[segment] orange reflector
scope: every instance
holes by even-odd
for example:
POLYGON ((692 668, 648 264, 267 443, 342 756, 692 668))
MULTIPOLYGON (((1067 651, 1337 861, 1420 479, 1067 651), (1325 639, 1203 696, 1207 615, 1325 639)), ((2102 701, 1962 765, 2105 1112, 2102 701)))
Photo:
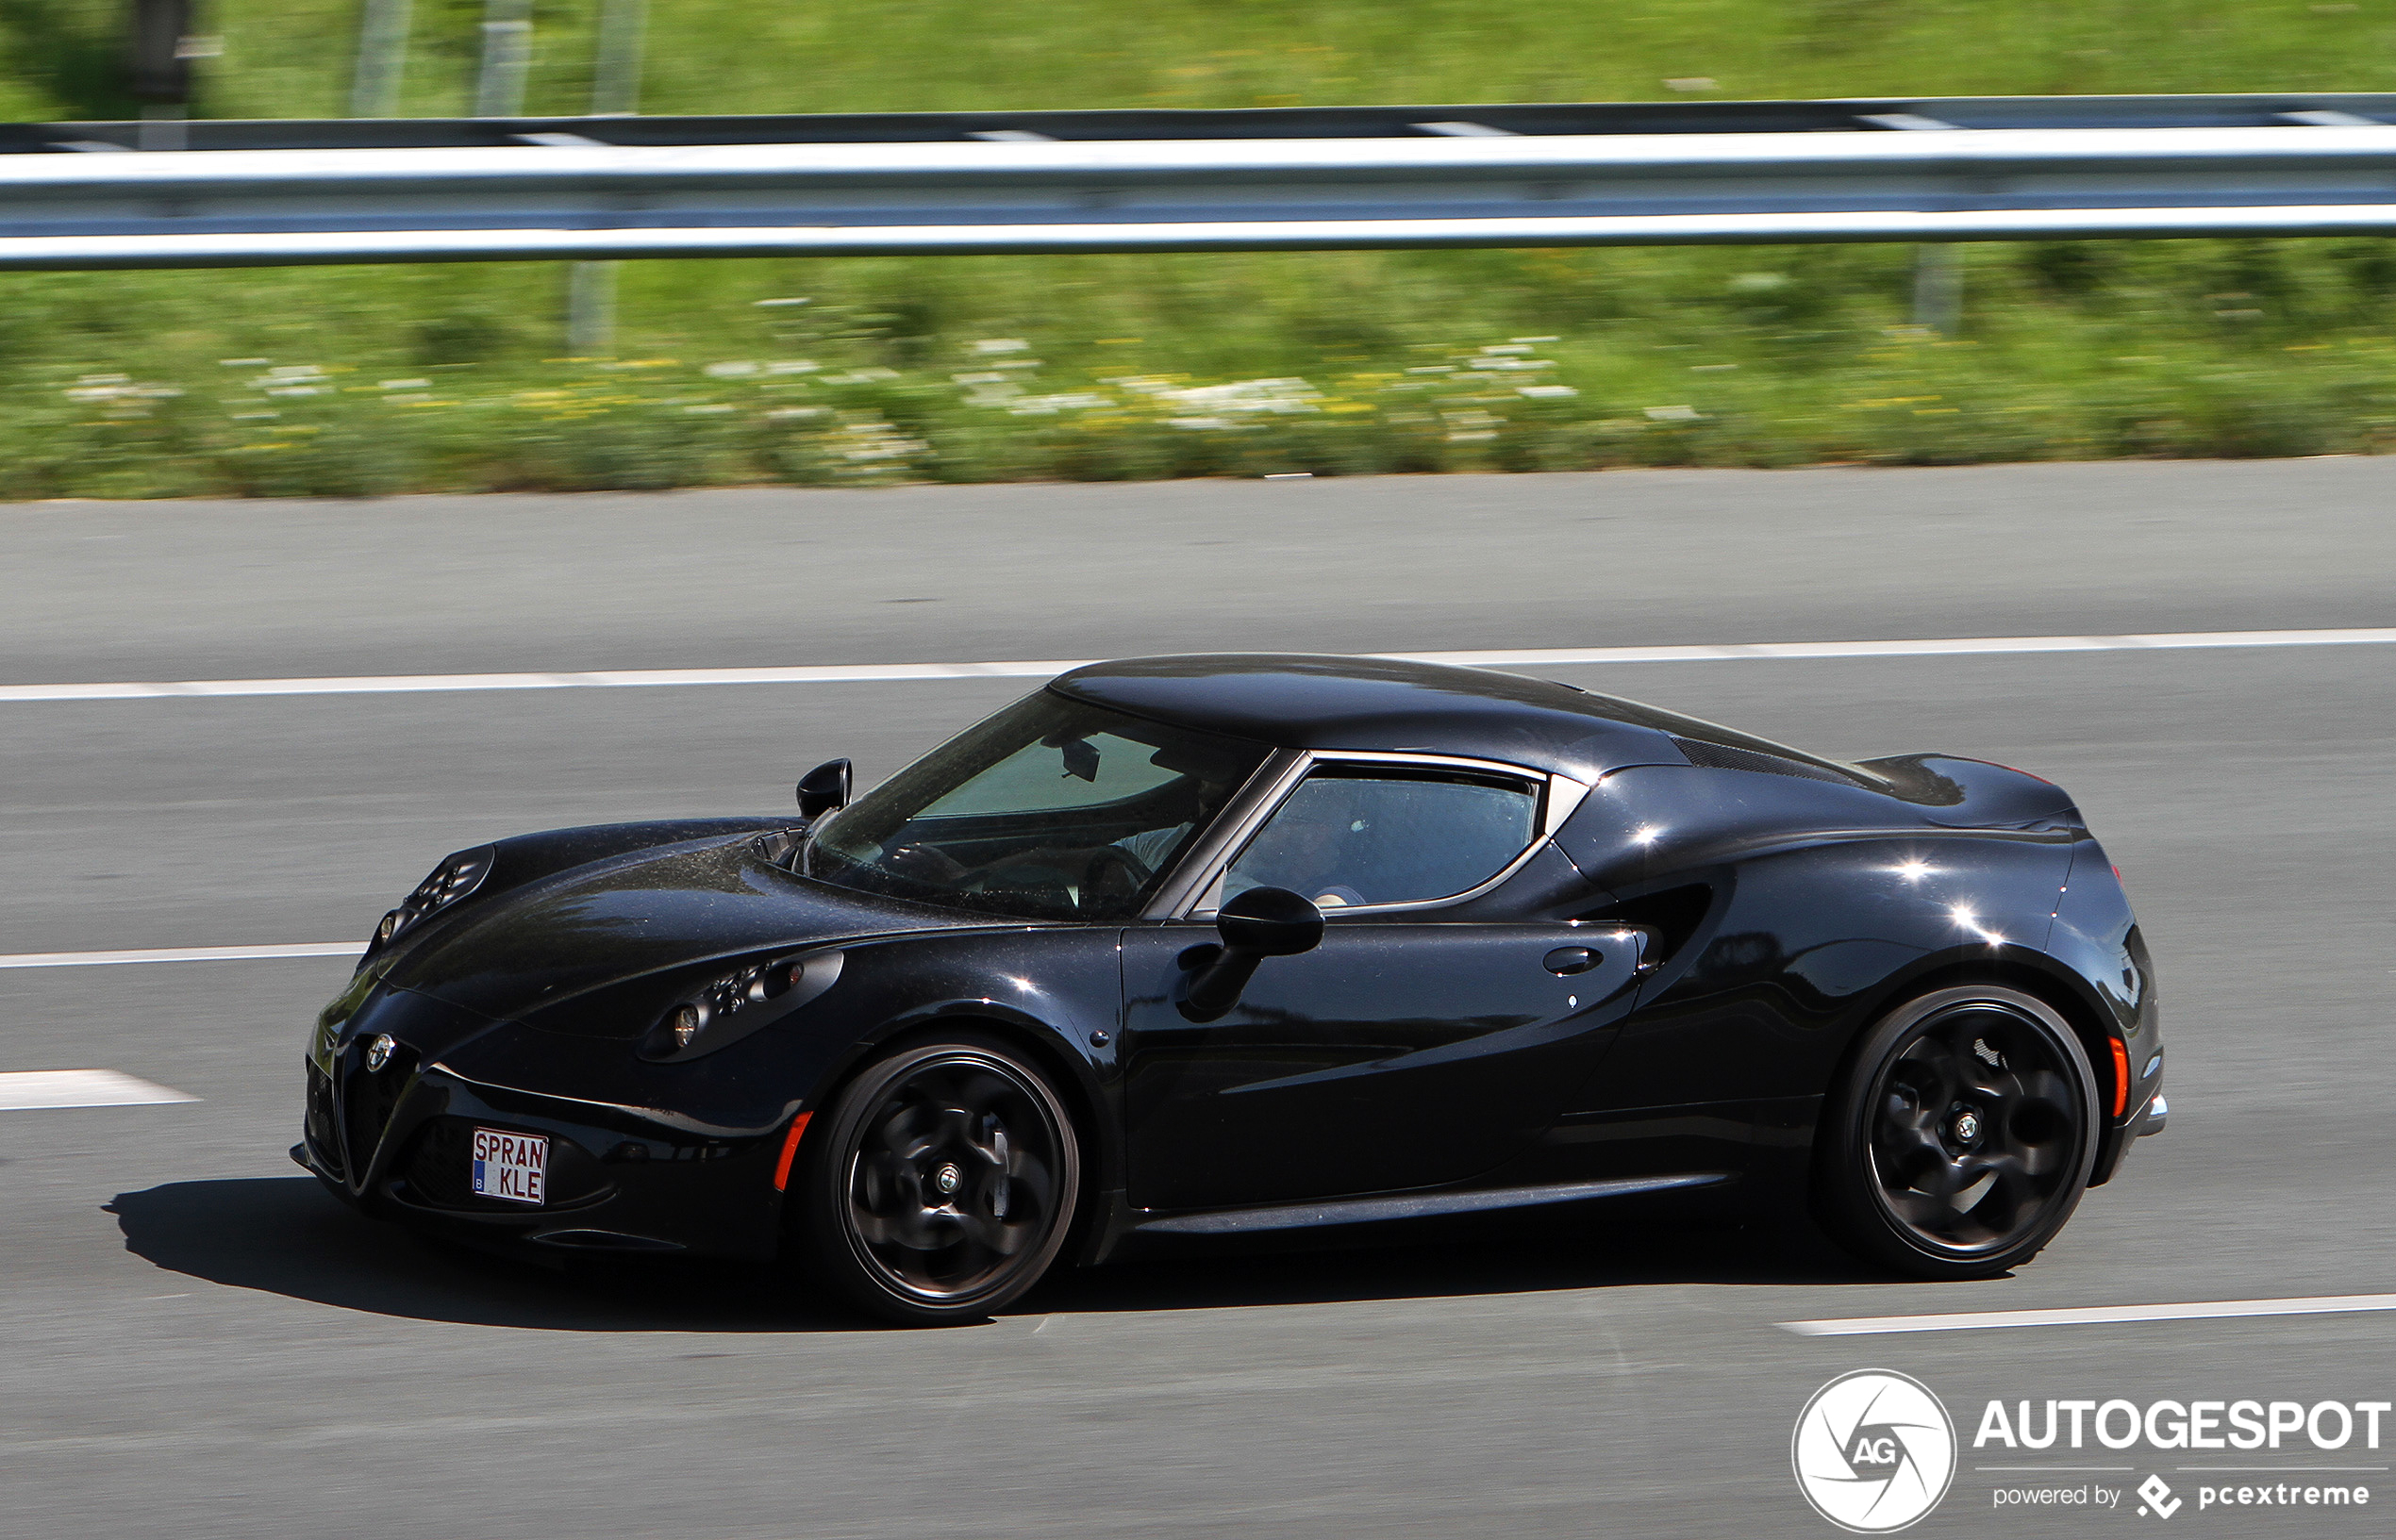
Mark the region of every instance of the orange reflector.
MULTIPOLYGON (((802 1112, 794 1118, 786 1137, 774 1176, 774 1184, 777 1192, 786 1191, 788 1179, 799 1143, 811 1118, 811 1112, 802 1112)), ((2116 1059, 2125 1063, 2118 1039, 2116 1045, 2116 1059)))
MULTIPOLYGON (((2115 1076, 2115 1084, 2112 1105, 2112 1117, 2119 1119, 2124 1113, 2130 1087, 2129 1061, 2125 1043, 2119 1037, 2110 1038, 2115 1076)), ((787 1167, 789 1154, 786 1151, 785 1163, 787 1167)))

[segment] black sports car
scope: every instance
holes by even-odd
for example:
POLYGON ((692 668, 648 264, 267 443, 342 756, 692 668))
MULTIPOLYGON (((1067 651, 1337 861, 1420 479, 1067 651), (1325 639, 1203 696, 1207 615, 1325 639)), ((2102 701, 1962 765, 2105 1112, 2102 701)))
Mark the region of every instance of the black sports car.
POLYGON ((1862 1257, 1929 1279, 1985 1276, 2027 1261, 2166 1114, 2153 969, 2117 874, 2065 792, 2037 776, 1979 761, 1920 753, 1847 765, 1636 703, 1493 671, 1322 655, 1151 658, 1076 669, 970 729, 852 803, 844 760, 800 784, 800 816, 624 824, 523 836, 451 855, 380 924, 350 987, 322 1013, 309 1048, 303 1165, 366 1212, 486 1243, 586 1252, 794 1253, 824 1280, 882 1315, 918 1323, 978 1318, 1021 1295, 1061 1255, 1088 1264, 1182 1239, 1733 1189, 1785 1202, 1801 1178, 1827 1229, 1862 1257))

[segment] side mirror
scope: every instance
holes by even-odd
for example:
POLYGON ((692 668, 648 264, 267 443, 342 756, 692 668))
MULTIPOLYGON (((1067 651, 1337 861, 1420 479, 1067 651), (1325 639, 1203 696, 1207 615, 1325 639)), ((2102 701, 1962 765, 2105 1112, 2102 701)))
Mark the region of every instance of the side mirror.
POLYGON ((1298 893, 1284 888, 1261 887, 1248 890, 1226 902, 1217 913, 1217 925, 1223 945, 1203 950, 1179 1009, 1188 1019, 1202 1022, 1216 1019, 1231 1010, 1261 961, 1268 957, 1294 955, 1313 950, 1323 939, 1325 920, 1317 905, 1298 893))
POLYGON ((1290 889, 1267 886, 1249 889, 1227 901, 1218 912, 1217 926, 1227 951, 1261 957, 1295 955, 1313 950, 1323 939, 1326 922, 1317 904, 1290 889))
POLYGON ((846 757, 825 762, 808 772, 796 784, 796 796, 799 811, 804 819, 810 820, 845 806, 850 800, 852 781, 852 763, 846 757))

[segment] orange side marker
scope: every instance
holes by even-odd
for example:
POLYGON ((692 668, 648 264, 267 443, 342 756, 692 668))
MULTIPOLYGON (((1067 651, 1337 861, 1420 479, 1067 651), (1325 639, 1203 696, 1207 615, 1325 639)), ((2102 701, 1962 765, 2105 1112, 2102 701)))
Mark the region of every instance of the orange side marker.
MULTIPOLYGON (((2121 1037, 2110 1038, 2116 1082, 2113 1095, 2112 1117, 2119 1119, 2124 1113, 2130 1086, 2130 1073, 2126 1046, 2121 1037)), ((787 1168, 788 1155, 786 1151, 785 1165, 787 1168)))
MULTIPOLYGON (((774 1178, 774 1186, 778 1193, 785 1190, 797 1148, 812 1116, 812 1112, 802 1112, 794 1118, 783 1145, 774 1178)), ((2121 1056, 2120 1043, 2116 1041, 2117 1058, 2121 1056)))

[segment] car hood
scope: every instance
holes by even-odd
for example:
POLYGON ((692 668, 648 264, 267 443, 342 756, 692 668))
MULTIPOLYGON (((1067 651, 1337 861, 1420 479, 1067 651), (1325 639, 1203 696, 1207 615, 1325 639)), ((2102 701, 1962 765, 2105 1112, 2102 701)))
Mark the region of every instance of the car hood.
POLYGON ((496 1018, 517 1018, 557 1007, 609 985, 764 951, 907 932, 987 927, 1010 923, 840 888, 789 873, 767 861, 750 836, 674 847, 595 862, 504 892, 478 896, 425 944, 404 952, 381 975, 381 982, 496 1018))

